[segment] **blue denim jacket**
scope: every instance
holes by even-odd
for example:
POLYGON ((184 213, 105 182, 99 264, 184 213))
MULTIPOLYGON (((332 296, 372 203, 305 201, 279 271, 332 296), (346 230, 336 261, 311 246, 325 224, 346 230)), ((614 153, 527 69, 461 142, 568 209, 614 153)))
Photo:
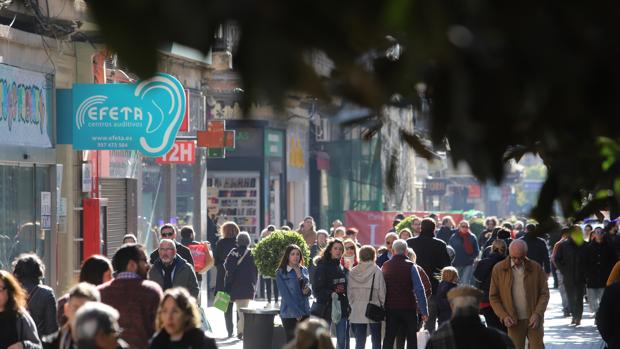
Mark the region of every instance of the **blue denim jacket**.
MULTIPOLYGON (((282 298, 280 308, 280 318, 294 318, 306 316, 310 315, 310 309, 308 297, 303 295, 301 289, 299 280, 297 278, 295 271, 287 268, 287 270, 278 269, 276 275, 276 280, 279 292, 282 298)), ((308 285, 309 282, 309 276, 307 268, 303 267, 301 269, 303 278, 308 285)))

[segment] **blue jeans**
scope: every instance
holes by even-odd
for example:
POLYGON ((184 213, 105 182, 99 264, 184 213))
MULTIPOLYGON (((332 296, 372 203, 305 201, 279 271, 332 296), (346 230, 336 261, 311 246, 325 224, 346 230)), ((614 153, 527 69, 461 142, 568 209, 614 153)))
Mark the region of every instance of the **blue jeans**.
POLYGON ((351 325, 356 341, 356 349, 364 349, 366 341, 367 333, 367 328, 369 325, 371 335, 372 345, 372 349, 381 349, 381 323, 377 323, 363 324, 352 323, 351 325))
POLYGON ((459 274, 460 283, 466 285, 471 285, 471 282, 473 274, 473 265, 469 265, 465 266, 457 266, 456 268, 459 274))
POLYGON ((348 319, 341 319, 336 325, 337 347, 337 349, 349 349, 350 345, 349 344, 350 335, 349 337, 349 324, 348 319))

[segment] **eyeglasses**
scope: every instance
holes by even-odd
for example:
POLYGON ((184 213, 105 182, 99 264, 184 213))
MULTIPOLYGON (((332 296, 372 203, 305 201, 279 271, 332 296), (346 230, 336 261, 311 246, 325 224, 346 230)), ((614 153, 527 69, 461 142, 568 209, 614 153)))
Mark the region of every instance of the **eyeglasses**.
POLYGON ((172 237, 174 234, 174 232, 162 232, 161 235, 163 237, 172 237))
POLYGON ((512 256, 509 258, 513 261, 522 261, 526 258, 524 256, 522 257, 512 257, 512 256))

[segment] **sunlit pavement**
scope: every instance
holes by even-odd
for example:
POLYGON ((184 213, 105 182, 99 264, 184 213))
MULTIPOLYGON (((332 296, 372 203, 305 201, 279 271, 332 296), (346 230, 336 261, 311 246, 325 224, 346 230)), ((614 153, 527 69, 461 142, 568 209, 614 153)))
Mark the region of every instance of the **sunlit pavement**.
MULTIPOLYGON (((599 349, 603 348, 603 343, 594 323, 594 315, 590 312, 589 305, 585 302, 583 318, 580 326, 570 325, 571 317, 563 317, 559 292, 555 289, 550 289, 551 296, 548 308, 545 317, 545 335, 544 340, 546 349, 569 349, 573 348, 594 349, 599 349)), ((213 329, 213 336, 221 348, 242 348, 243 342, 235 337, 227 338, 227 333, 224 320, 224 314, 220 311, 212 307, 205 307, 205 313, 210 322, 213 329)), ((263 308, 267 303, 263 301, 252 301, 249 306, 263 308)), ((368 337, 366 344, 366 348, 371 348, 370 337, 368 337)), ((355 348, 355 340, 351 338, 351 348, 355 348)), ((279 319, 276 315, 275 322, 279 324, 279 319)), ((205 298, 203 292, 203 304, 205 298)))
POLYGON ((550 289, 550 300, 545 317, 545 324, 544 322, 545 332, 544 341, 546 349, 567 348, 599 349, 604 347, 603 342, 594 323, 594 314, 589 310, 589 305, 585 302, 583 317, 580 326, 570 325, 571 321, 571 317, 563 317, 560 294, 557 289, 550 289))

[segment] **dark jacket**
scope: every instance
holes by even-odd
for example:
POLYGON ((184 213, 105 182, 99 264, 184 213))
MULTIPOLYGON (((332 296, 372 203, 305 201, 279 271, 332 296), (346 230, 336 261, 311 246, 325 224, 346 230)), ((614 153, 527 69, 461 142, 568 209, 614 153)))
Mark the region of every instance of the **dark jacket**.
POLYGON ((617 261, 617 256, 613 247, 605 240, 601 243, 597 243, 596 241, 592 241, 585 245, 583 251, 583 259, 582 259, 585 270, 585 277, 587 288, 605 288, 607 280, 613 267, 617 261))
POLYGON ((609 349, 620 349, 620 331, 618 331, 618 325, 620 322, 620 283, 614 283, 606 288, 602 296, 598 311, 596 315, 596 324, 600 334, 607 344, 609 349))
POLYGON ((441 281, 437 288, 437 300, 438 312, 437 312, 439 324, 443 323, 450 320, 452 313, 447 297, 447 293, 452 289, 457 286, 457 284, 445 281, 441 281))
POLYGON ((169 334, 163 329, 154 335, 149 344, 149 349, 167 349, 171 348, 184 349, 217 349, 217 345, 213 339, 206 336, 203 331, 197 328, 193 328, 185 332, 181 340, 172 345, 169 334))
POLYGON ((424 286, 415 264, 404 255, 395 255, 383 265, 382 270, 386 286, 386 291, 385 310, 418 310, 424 315, 428 315, 428 311, 424 286))
POLYGON ((313 285, 313 293, 316 299, 316 302, 324 304, 331 304, 331 294, 339 287, 342 291, 339 295, 339 300, 341 304, 342 318, 348 317, 349 311, 349 303, 346 291, 347 291, 347 277, 348 271, 340 265, 340 261, 335 259, 327 260, 320 259, 317 263, 315 275, 315 285, 313 285))
MULTIPOLYGON (((435 294, 439 281, 434 276, 438 274, 441 270, 443 268, 451 265, 450 258, 448 254, 445 242, 432 236, 423 233, 423 234, 416 238, 411 238, 407 240, 408 246, 413 249, 417 257, 416 263, 421 266, 429 277, 431 282, 433 294, 435 294)), ((431 235, 435 235, 432 232, 431 235)))
POLYGON ((25 349, 38 349, 43 348, 37 332, 36 325, 34 321, 30 315, 25 311, 17 315, 16 322, 16 328, 18 341, 22 343, 25 349))
POLYGON ((437 238, 443 241, 447 244, 452 236, 456 231, 457 230, 444 226, 443 226, 437 231, 436 236, 437 238))
POLYGON ((480 349, 511 349, 515 348, 511 339, 505 334, 493 328, 488 328, 481 323, 478 316, 457 316, 448 322, 443 324, 439 328, 431 337, 425 349, 442 349, 446 348, 467 349, 473 348, 480 349))
POLYGON ((504 260, 505 256, 497 253, 491 253, 489 256, 479 261, 473 274, 475 280, 479 283, 475 286, 481 290, 482 290, 483 294, 482 299, 482 303, 489 303, 489 292, 493 267, 498 263, 504 260))
POLYGON ((224 283, 226 272, 224 265, 226 258, 232 249, 236 247, 236 238, 222 238, 217 241, 215 250, 214 255, 214 263, 216 267, 217 273, 216 283, 215 288, 215 292, 222 291, 224 290, 225 285, 224 283))
MULTIPOLYGON (((177 251, 177 255, 181 257, 187 262, 193 266, 194 266, 194 262, 191 253, 189 249, 175 240, 174 241, 177 251)), ((150 253, 150 259, 149 263, 152 265, 159 259, 159 251, 160 250, 156 249, 150 253)))
POLYGON ((386 251, 385 252, 378 256, 377 260, 376 258, 376 263, 379 267, 380 268, 382 267, 384 263, 390 259, 389 253, 390 252, 386 251))
POLYGON ((585 283, 585 271, 582 260, 583 246, 579 246, 571 239, 561 242, 556 253, 555 260, 556 265, 562 274, 565 284, 574 285, 581 285, 585 283))
POLYGON ((254 297, 258 272, 251 251, 245 245, 232 249, 225 261, 224 266, 226 271, 225 280, 225 291, 229 294, 232 301, 244 299, 253 299, 254 297))
POLYGON ((521 238, 521 239, 527 243, 528 248, 527 257, 534 261, 538 262, 542 266, 545 273, 549 274, 551 270, 549 255, 549 250, 547 245, 545 241, 541 238, 531 234, 527 234, 521 238))
POLYGON ((310 284, 314 284, 314 278, 316 270, 316 266, 313 261, 314 261, 314 259, 319 253, 321 249, 319 247, 317 242, 310 247, 310 263, 305 263, 308 265, 309 279, 310 284))
MULTIPOLYGON (((199 288, 195 273, 191 265, 177 255, 173 261, 174 267, 172 273, 172 287, 184 287, 193 297, 198 297, 199 292, 199 288)), ((161 260, 159 258, 149 271, 148 275, 149 279, 155 282, 165 291, 164 282, 163 264, 161 260)))
POLYGON ((39 282, 23 281, 23 285, 28 295, 28 300, 27 309, 36 324, 38 333, 41 337, 58 331, 58 325, 56 315, 56 301, 54 293, 50 287, 43 285, 39 282))
POLYGON ((68 326, 64 326, 56 332, 52 334, 45 336, 41 338, 43 347, 43 349, 62 349, 61 345, 60 347, 62 337, 66 335, 66 340, 68 340, 70 344, 71 349, 76 344, 73 342, 71 334, 68 329, 68 326))
POLYGON ((449 241, 449 245, 453 247, 455 251, 455 258, 452 264, 457 267, 461 267, 473 265, 475 258, 478 257, 479 249, 478 243, 475 236, 470 232, 466 237, 470 242, 472 246, 472 251, 469 255, 465 250, 464 243, 466 240, 457 232, 451 237, 449 241))

